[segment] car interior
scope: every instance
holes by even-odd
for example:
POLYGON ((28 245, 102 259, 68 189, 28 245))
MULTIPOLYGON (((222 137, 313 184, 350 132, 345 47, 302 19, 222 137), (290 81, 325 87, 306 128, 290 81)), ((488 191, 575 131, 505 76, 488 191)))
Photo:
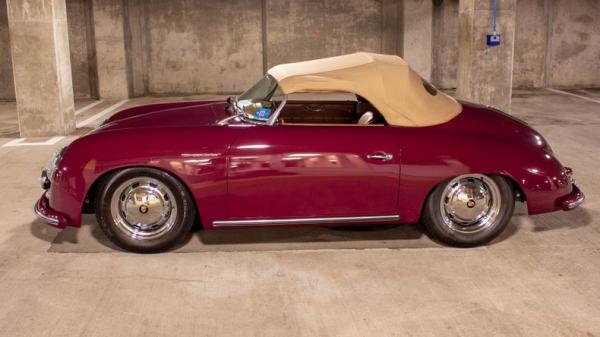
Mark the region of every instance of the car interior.
POLYGON ((278 120, 279 124, 332 124, 337 125, 341 124, 348 125, 385 125, 386 121, 376 108, 365 99, 357 95, 344 93, 316 93, 314 94, 294 94, 289 96, 287 102, 282 110, 278 120))

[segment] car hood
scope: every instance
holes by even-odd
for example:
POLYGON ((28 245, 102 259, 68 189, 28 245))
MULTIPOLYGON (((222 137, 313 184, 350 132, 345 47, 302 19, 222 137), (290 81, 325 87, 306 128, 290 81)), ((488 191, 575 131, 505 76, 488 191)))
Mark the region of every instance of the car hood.
POLYGON ((165 127, 188 126, 199 126, 211 124, 226 117, 231 115, 227 102, 223 101, 191 101, 185 102, 164 103, 140 106, 121 111, 112 116, 103 123, 102 128, 114 129, 131 128, 165 127))

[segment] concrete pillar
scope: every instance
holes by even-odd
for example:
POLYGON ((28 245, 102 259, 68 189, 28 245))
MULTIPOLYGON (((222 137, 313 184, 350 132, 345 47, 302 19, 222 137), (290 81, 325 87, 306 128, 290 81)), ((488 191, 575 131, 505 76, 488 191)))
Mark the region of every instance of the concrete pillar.
POLYGON ((91 1, 87 0, 66 0, 69 31, 69 41, 73 83, 75 99, 80 98, 98 98, 97 87, 96 64, 93 30, 92 23, 92 10, 91 1))
POLYGON ((432 47, 433 25, 433 7, 431 0, 404 0, 402 13, 403 15, 403 57, 415 71, 421 75, 425 80, 430 80, 432 72, 432 47))
POLYGON ((402 20, 403 0, 383 0, 381 5, 382 7, 382 43, 381 52, 385 54, 389 54, 402 55, 403 41, 403 29, 402 20))
POLYGON ((65 0, 38 0, 34 1, 8 0, 7 4, 16 98, 20 133, 24 137, 63 135, 75 130, 74 106, 65 0))
POLYGON ((130 76, 129 81, 130 86, 129 91, 130 97, 143 96, 147 94, 148 73, 147 54, 149 52, 147 48, 146 39, 148 26, 146 24, 146 0, 127 0, 126 15, 127 18, 125 26, 126 47, 129 71, 130 76))
POLYGON ((446 0, 433 7, 433 45, 432 52, 433 56, 432 63, 432 74, 431 83, 435 85, 438 89, 455 89, 456 85, 458 56, 458 12, 459 2, 456 0, 446 0))
POLYGON ((130 90, 127 55, 126 50, 125 21, 125 13, 126 9, 123 0, 93 0, 93 9, 96 57, 97 63, 98 91, 100 98, 119 99, 130 97, 130 90))
POLYGON ((492 1, 470 0, 460 0, 459 7, 459 49, 457 83, 457 96, 462 99, 496 107, 509 112, 511 103, 514 43, 516 16, 516 0, 497 0, 497 30, 502 39, 501 45, 492 47, 486 46, 486 35, 492 31, 492 1))
POLYGON ((13 81, 13 70, 11 56, 11 52, 9 34, 6 0, 0 0, 0 101, 5 100, 15 100, 15 91, 13 81))

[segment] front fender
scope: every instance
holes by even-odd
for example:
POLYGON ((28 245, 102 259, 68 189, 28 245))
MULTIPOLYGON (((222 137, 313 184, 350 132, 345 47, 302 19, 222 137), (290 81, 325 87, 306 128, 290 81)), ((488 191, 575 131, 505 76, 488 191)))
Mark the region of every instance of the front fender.
POLYGON ((231 135, 229 128, 216 126, 204 127, 180 127, 148 129, 122 129, 93 133, 76 140, 67 148, 57 169, 48 193, 50 207, 66 216, 68 226, 80 227, 81 223, 81 213, 86 196, 95 182, 103 176, 120 169, 131 167, 150 167, 166 171, 182 181, 191 193, 204 220, 210 221, 214 218, 224 218, 226 211, 226 158, 231 135))

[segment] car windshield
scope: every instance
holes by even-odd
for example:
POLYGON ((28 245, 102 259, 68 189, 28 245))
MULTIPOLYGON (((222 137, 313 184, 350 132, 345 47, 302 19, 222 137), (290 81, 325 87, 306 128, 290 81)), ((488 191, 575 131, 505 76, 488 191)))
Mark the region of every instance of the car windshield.
POLYGON ((277 81, 272 76, 267 74, 266 76, 261 79, 251 87, 235 99, 234 104, 236 112, 244 118, 254 121, 267 122, 276 107, 275 98, 283 95, 282 94, 278 87, 277 81))

